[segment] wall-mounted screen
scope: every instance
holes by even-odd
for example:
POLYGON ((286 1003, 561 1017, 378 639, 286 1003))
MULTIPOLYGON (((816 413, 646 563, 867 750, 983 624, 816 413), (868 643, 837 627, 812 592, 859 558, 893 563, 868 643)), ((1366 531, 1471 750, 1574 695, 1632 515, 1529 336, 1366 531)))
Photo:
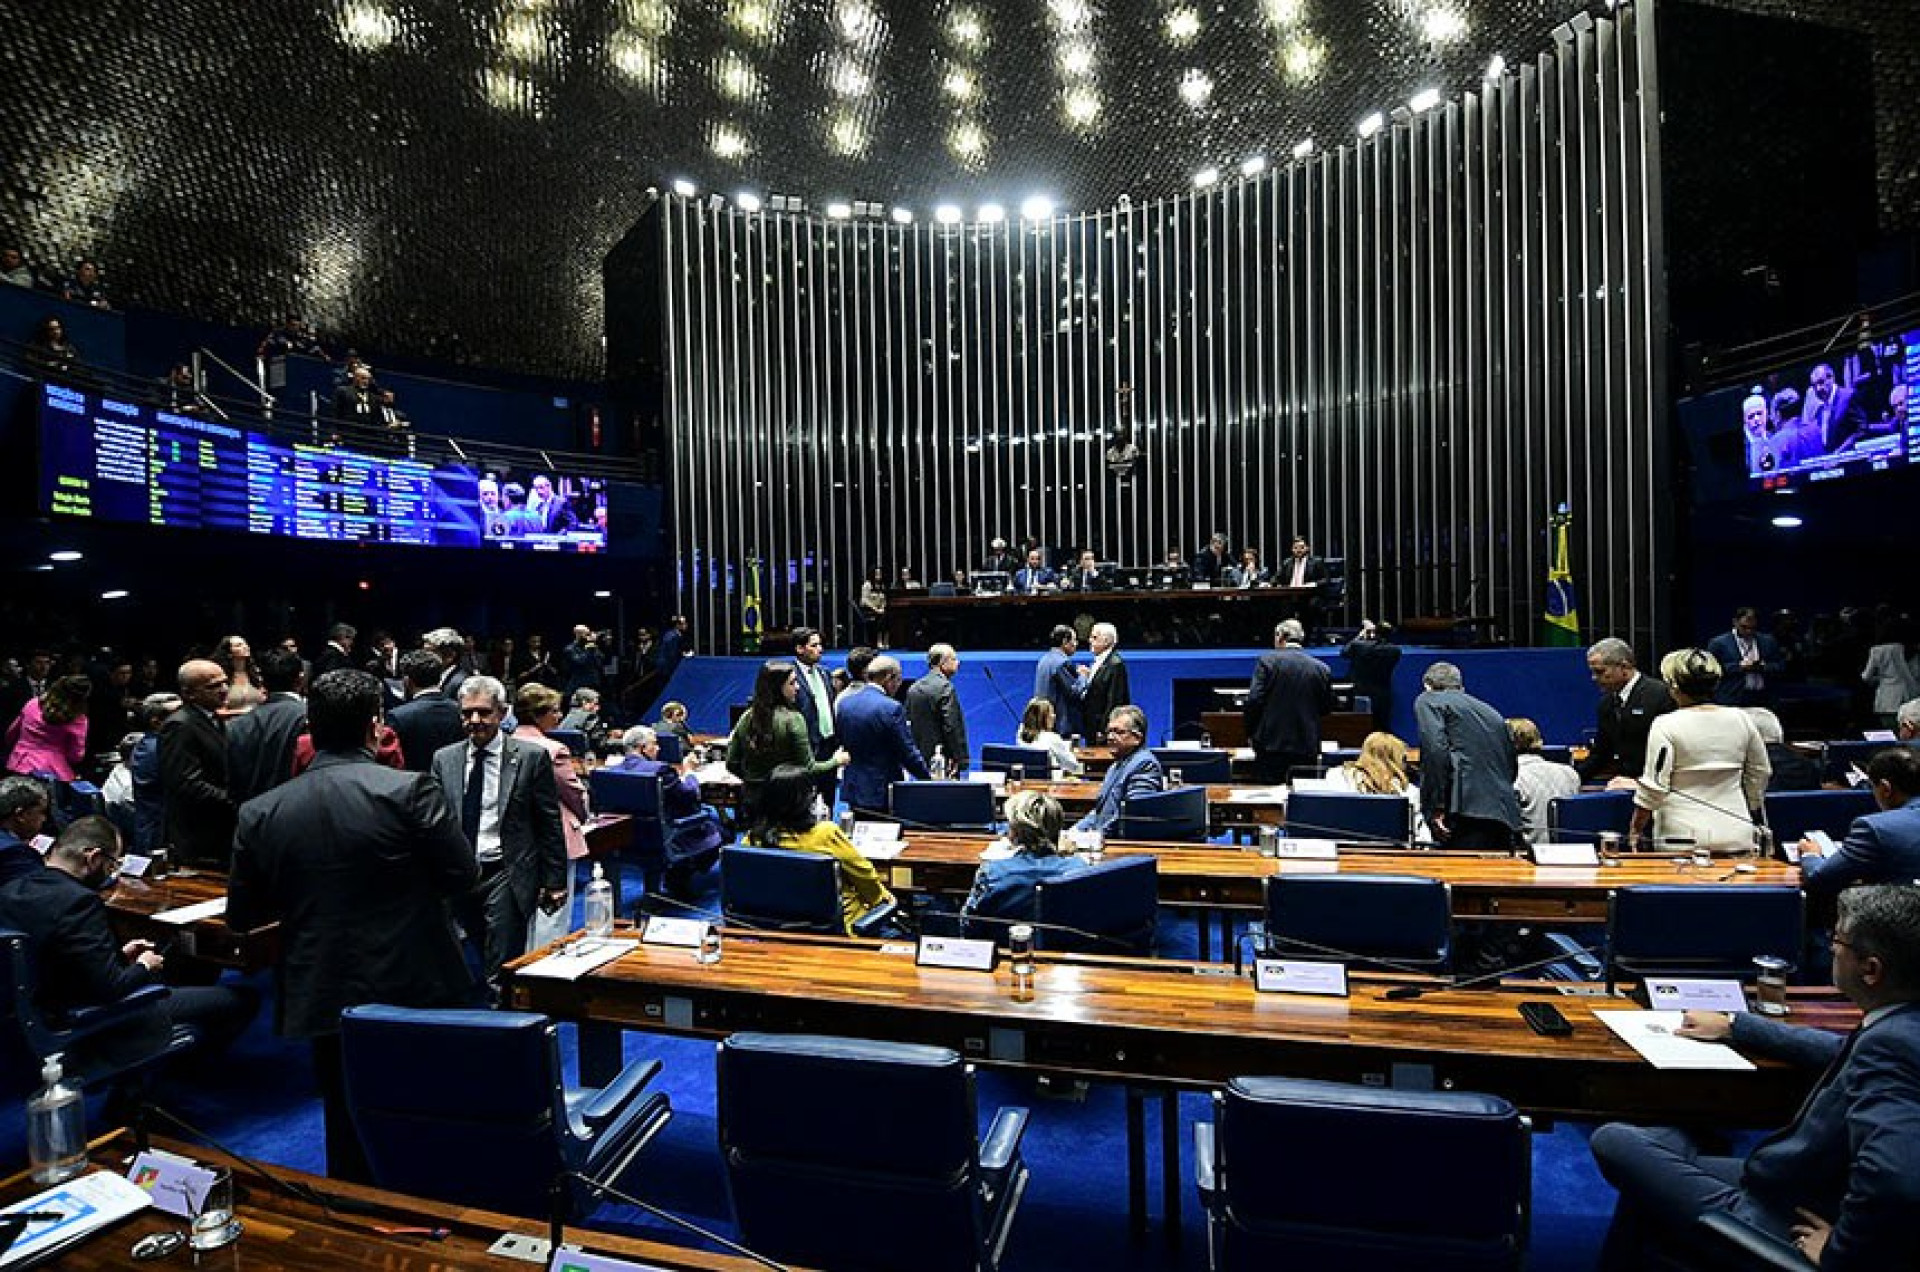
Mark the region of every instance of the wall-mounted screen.
POLYGON ((1920 331, 1900 337, 1869 341, 1765 378, 1747 389, 1713 394, 1738 415, 1748 480, 1760 490, 1835 479, 1857 472, 1884 471, 1920 460, 1920 402, 1909 390, 1920 376, 1920 331))
POLYGON ((40 506, 54 514, 177 528, 222 530, 314 540, 601 553, 606 547, 606 480, 539 470, 483 469, 292 442, 225 424, 48 383, 43 388, 40 416, 40 506))

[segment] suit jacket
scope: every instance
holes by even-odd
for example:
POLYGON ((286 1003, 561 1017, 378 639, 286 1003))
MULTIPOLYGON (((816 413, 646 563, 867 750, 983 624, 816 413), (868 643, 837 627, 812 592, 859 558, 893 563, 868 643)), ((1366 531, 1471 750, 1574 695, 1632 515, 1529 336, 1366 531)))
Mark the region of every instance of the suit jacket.
POLYGON ((547 737, 534 726, 522 724, 513 732, 512 737, 538 747, 548 755, 553 771, 568 860, 580 860, 589 854, 583 826, 589 815, 588 788, 574 767, 570 750, 565 744, 547 737))
POLYGON ((1320 747, 1320 721, 1333 707, 1332 678, 1327 666, 1296 647, 1263 653, 1256 666, 1244 708, 1249 744, 1257 752, 1318 754, 1320 747))
POLYGON ((1871 646, 1861 680, 1874 687, 1873 711, 1880 714, 1893 714, 1905 702, 1920 695, 1920 674, 1916 674, 1915 663, 1907 657, 1905 645, 1895 642, 1871 646))
MULTIPOLYGON (((816 758, 834 749, 834 730, 823 732, 817 717, 816 694, 806 675, 801 675, 797 659, 795 673, 797 692, 795 707, 806 726, 809 744, 816 758)), ((832 705, 834 697, 830 675, 823 664, 816 664, 815 669, 821 683, 821 691, 826 697, 826 713, 830 720, 833 716, 832 705)))
POLYGON ((189 704, 176 711, 159 729, 160 769, 164 803, 164 835, 177 863, 226 870, 231 856, 235 823, 235 805, 229 793, 226 744, 223 726, 202 710, 189 704))
POLYGON ((1037 570, 1030 570, 1024 566, 1014 573, 1012 581, 1012 590, 1017 593, 1029 592, 1055 586, 1059 577, 1050 569, 1043 566, 1037 570))
MULTIPOLYGON (((1276 563, 1271 572, 1272 581, 1279 586, 1291 586, 1294 574, 1295 562, 1290 554, 1276 563)), ((1326 575, 1324 558, 1310 555, 1306 559, 1305 584, 1317 584, 1323 581, 1326 575)))
POLYGON ((1054 707, 1056 731, 1067 737, 1082 732, 1081 704, 1085 694, 1085 684, 1068 655, 1057 647, 1048 650, 1037 663, 1032 697, 1046 698, 1054 707))
POLYGON ((906 775, 922 779, 930 777, 924 758, 915 744, 903 706, 882 691, 865 691, 847 698, 838 716, 838 740, 852 758, 842 774, 841 794, 850 807, 883 811, 889 807, 888 786, 906 775))
POLYGON ((1831 899, 1848 886, 1858 883, 1908 884, 1920 878, 1920 798, 1915 798, 1898 808, 1857 818, 1835 853, 1823 858, 1802 859, 1803 888, 1810 901, 1831 899))
POLYGON ((1091 810, 1075 824, 1075 829, 1090 829, 1108 833, 1120 817, 1124 803, 1136 795, 1159 792, 1165 788, 1164 772, 1157 758, 1143 745, 1132 754, 1112 764, 1103 780, 1091 810))
POLYGON ((1765 632, 1756 632, 1754 639, 1760 659, 1761 689, 1749 692, 1745 684, 1746 673, 1740 670, 1741 654, 1737 637, 1731 630, 1718 634, 1705 647, 1721 663, 1722 675, 1715 699, 1725 705, 1759 704, 1772 687, 1772 680, 1785 670, 1785 659, 1776 640, 1765 632))
POLYGON ((1356 639, 1346 645, 1344 652, 1348 660, 1349 673, 1356 695, 1366 695, 1371 701, 1375 721, 1391 720, 1394 701, 1393 676, 1403 650, 1389 641, 1356 639))
POLYGON ((277 693, 253 710, 233 720, 226 728, 228 790, 236 806, 292 778, 295 741, 306 728, 307 710, 304 700, 292 693, 277 693))
POLYGON ((1222 574, 1220 582, 1223 586, 1229 588, 1249 588, 1269 583, 1272 577, 1265 567, 1255 566, 1250 569, 1236 565, 1227 568, 1222 574))
MULTIPOLYGON (((540 890, 565 888, 568 857, 552 760, 543 748, 509 735, 504 740, 497 797, 500 814, 501 846, 509 890, 525 913, 534 911, 540 890)), ((464 740, 436 752, 431 773, 437 779, 453 817, 456 832, 461 831, 460 816, 469 761, 469 744, 464 740)))
POLYGON ((1818 1029, 1790 1027, 1750 1012, 1733 1016, 1732 1042, 1805 1067, 1827 1070, 1792 1123, 1763 1141, 1747 1158, 1741 1177, 1742 1189, 1784 1217, 1801 1205, 1834 1223, 1819 1266, 1825 1272, 1850 1272, 1913 1267, 1920 1256, 1920 1228, 1912 1220, 1920 1210, 1920 1026, 1920 1003, 1900 1004, 1846 1040, 1818 1029))
POLYGON ((330 641, 314 656, 309 674, 315 678, 335 670, 352 668, 354 664, 350 655, 330 641))
POLYGON ((1062 575, 1062 585, 1066 590, 1091 592, 1105 590, 1110 584, 1103 572, 1097 569, 1083 572, 1077 568, 1062 575))
POLYGON ((1096 660, 1094 671, 1084 683, 1082 702, 1082 716, 1088 730, 1096 734, 1105 728, 1113 709, 1131 704, 1128 670, 1122 657, 1116 650, 1110 652, 1104 660, 1096 660))
POLYGON ((81 1008, 114 1002, 157 979, 146 968, 121 956, 122 943, 113 932, 102 896, 65 872, 36 862, 35 868, 0 887, 0 925, 23 932, 35 950, 38 967, 37 1002, 43 1011, 59 1016, 81 1008))
POLYGON ((1237 565, 1237 558, 1230 555, 1217 556, 1208 549, 1204 548, 1191 559, 1190 566, 1192 582, 1218 583, 1227 571, 1237 565))
POLYGON ((1515 785, 1518 759, 1503 717, 1489 705, 1462 691, 1423 692, 1415 702, 1415 715, 1420 729, 1422 810, 1430 819, 1436 814, 1451 814, 1504 823, 1518 831, 1522 825, 1515 785))
POLYGON ((1660 679, 1642 674, 1632 683, 1624 705, 1618 693, 1608 693, 1601 698, 1597 708, 1598 726, 1596 739, 1585 760, 1578 766, 1583 780, 1616 775, 1636 777, 1645 770, 1648 734, 1654 719, 1674 710, 1676 705, 1666 685, 1660 679))
POLYGON ((932 670, 914 682, 905 695, 905 709, 913 740, 923 758, 931 758, 936 748, 942 749, 946 758, 958 773, 968 767, 969 753, 965 721, 958 696, 949 677, 940 671, 932 670))
POLYGON ((475 886, 477 866, 445 794, 430 776, 379 766, 363 751, 319 754, 305 775, 249 802, 240 813, 225 921, 239 932, 279 922, 282 952, 276 967, 276 1028, 284 1038, 306 1038, 337 1033, 340 1013, 348 1006, 379 1002, 414 1007, 465 1006, 473 984, 446 900, 475 886))
POLYGON ((414 772, 430 772, 434 754, 444 747, 463 741, 465 734, 457 702, 430 690, 391 710, 387 723, 398 737, 405 767, 414 772))

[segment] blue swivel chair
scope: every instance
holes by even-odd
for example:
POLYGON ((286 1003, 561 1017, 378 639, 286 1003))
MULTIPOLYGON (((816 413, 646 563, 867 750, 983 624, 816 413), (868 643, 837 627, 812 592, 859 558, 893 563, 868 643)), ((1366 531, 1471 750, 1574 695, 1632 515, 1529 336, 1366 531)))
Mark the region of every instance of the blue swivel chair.
POLYGON ((1854 820, 1879 811, 1869 789, 1857 789, 1768 793, 1764 798, 1765 818, 1777 844, 1792 844, 1812 830, 1823 830, 1837 843, 1844 839, 1854 820))
POLYGON ((1333 840, 1385 846, 1409 844, 1413 833, 1412 804, 1405 796, 1337 791, 1293 791, 1287 801, 1287 832, 1290 837, 1333 840))
POLYGON ((985 783, 961 781, 928 781, 924 782, 895 782, 890 787, 891 814, 907 828, 934 827, 948 829, 990 829, 995 821, 994 790, 985 783))
POLYGON ((1632 793, 1627 791, 1605 791, 1562 796, 1550 800, 1548 812, 1549 834, 1552 840, 1592 844, 1602 832, 1613 832, 1625 837, 1629 830, 1633 807, 1632 793))
MULTIPOLYGON (((679 823, 665 815, 662 790, 665 773, 649 775, 608 768, 592 770, 587 779, 593 809, 600 813, 623 813, 630 816, 633 830, 630 851, 632 858, 641 868, 647 891, 656 891, 666 864, 666 845, 679 823)), ((704 820, 704 814, 694 814, 687 822, 704 820)))
POLYGON ((1116 838, 1124 840, 1155 840, 1199 843, 1207 841, 1209 834, 1207 791, 1204 786, 1187 786, 1136 796, 1123 802, 1121 812, 1112 832, 1116 838))
POLYGON ((1178 773, 1182 781, 1191 784, 1216 784, 1232 782, 1231 753, 1225 750, 1209 749, 1153 748, 1152 753, 1169 776, 1178 773))
MULTIPOLYGON (((661 1066, 657 1060, 630 1065, 604 1088, 569 1090, 564 1082, 557 1025, 535 1013, 480 1010, 435 1010, 365 1005, 349 1008, 341 1015, 341 1055, 348 1104, 377 1186, 394 1191, 521 1216, 544 1217, 554 1213, 554 1189, 567 1172, 577 1172, 601 1184, 616 1185, 671 1116, 667 1096, 643 1090, 661 1066)), ((562 1196, 575 1218, 591 1210, 595 1200, 591 1186, 568 1179, 562 1196)))
POLYGON ((1607 983, 1610 991, 1616 978, 1640 979, 1648 975, 1745 978, 1755 975, 1754 956, 1775 955, 1796 965, 1802 953, 1804 898, 1798 887, 1700 884, 1622 887, 1610 894, 1607 934, 1607 983))
POLYGON ((1103 862, 1081 872, 1035 886, 1036 941, 1044 949, 1102 954, 1152 954, 1154 946, 1159 905, 1157 860, 1150 856, 1133 856, 1103 862))
POLYGON ((0 928, 0 1085, 0 1090, 23 1098, 39 1087, 42 1063, 53 1054, 63 1054, 67 1078, 78 1078, 89 1092, 144 1075, 163 1061, 190 1048, 197 1040, 197 1031, 181 1024, 162 1029, 156 1015, 171 992, 163 985, 146 985, 117 1001, 55 1017, 42 1012, 37 1003, 38 969, 30 938, 18 931, 0 928))
POLYGON ((1011 778, 1026 781, 1049 781, 1052 774, 1051 756, 1045 748, 988 743, 981 747, 980 767, 986 772, 1007 772, 1011 778))
MULTIPOLYGON (((832 857, 819 853, 736 844, 723 848, 720 859, 722 913, 729 924, 754 929, 845 935, 839 867, 832 857)), ((895 902, 885 902, 868 911, 854 926, 854 935, 876 936, 898 909, 895 902)))
POLYGON ((1194 1125, 1196 1178, 1208 1218, 1209 1267, 1217 1272, 1245 1269, 1340 1269, 1346 1272, 1518 1272, 1528 1245, 1531 1183, 1529 1124, 1507 1100, 1488 1095, 1367 1088, 1321 1081, 1272 1077, 1239 1077, 1214 1096, 1215 1121, 1194 1125))
POLYGON ((1442 880, 1402 875, 1349 875, 1329 874, 1279 874, 1267 878, 1263 946, 1271 955, 1326 959, 1334 956, 1330 951, 1355 957, 1343 960, 1358 965, 1447 973, 1451 965, 1451 891, 1442 880))
POLYGON ((1825 780, 1846 782, 1849 769, 1856 767, 1864 771, 1868 762, 1874 754, 1895 744, 1860 740, 1829 741, 1825 746, 1825 780))
POLYGON ((664 764, 679 764, 685 757, 685 745, 679 734, 669 733, 658 733, 657 738, 658 749, 657 760, 664 764))
POLYGON ((719 1046, 717 1077, 719 1140, 742 1243, 782 1263, 852 1272, 991 1272, 999 1267, 1028 1175, 1019 1147, 1027 1116, 1025 1109, 1001 1109, 983 1137, 979 1133, 972 1071, 953 1050, 938 1047, 815 1036, 736 1033, 719 1046))
POLYGON ((573 757, 583 758, 589 754, 590 746, 586 734, 582 730, 556 728, 545 733, 548 738, 565 746, 573 757))

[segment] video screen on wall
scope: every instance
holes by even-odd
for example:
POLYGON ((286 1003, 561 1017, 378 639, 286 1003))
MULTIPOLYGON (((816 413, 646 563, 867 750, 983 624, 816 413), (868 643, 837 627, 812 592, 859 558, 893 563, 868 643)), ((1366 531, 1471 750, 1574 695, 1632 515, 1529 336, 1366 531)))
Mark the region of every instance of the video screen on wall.
POLYGON ((1754 489, 1773 489, 1800 483, 1838 479, 1854 473, 1883 471, 1920 462, 1920 400, 1910 390, 1920 378, 1920 330, 1898 337, 1867 341, 1773 375, 1745 389, 1715 393, 1724 410, 1737 412, 1748 479, 1754 489))
POLYGON ((369 454, 333 446, 296 443, 238 428, 222 421, 184 415, 57 385, 43 385, 39 423, 41 507, 53 514, 176 528, 220 530, 312 540, 581 553, 605 552, 607 545, 606 480, 539 469, 489 468, 369 454))

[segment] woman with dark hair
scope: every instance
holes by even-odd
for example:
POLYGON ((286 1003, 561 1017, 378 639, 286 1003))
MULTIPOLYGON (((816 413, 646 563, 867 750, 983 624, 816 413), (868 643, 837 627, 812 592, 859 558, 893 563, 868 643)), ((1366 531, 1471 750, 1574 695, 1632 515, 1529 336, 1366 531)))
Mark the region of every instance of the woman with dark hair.
POLYGON ((833 821, 816 819, 814 810, 816 793, 812 768, 783 762, 772 769, 760 794, 757 820, 748 837, 755 846, 818 853, 833 857, 839 863, 842 911, 848 934, 852 934, 853 925, 875 907, 894 900, 873 865, 858 850, 833 821))
POLYGON ((237 714, 250 710, 265 700, 266 695, 252 663, 249 643, 241 635, 230 635, 221 641, 210 658, 225 671, 230 681, 225 710, 237 714))
POLYGON ((727 768, 747 783, 765 782, 779 765, 791 765, 803 768, 815 777, 846 765, 849 757, 843 748, 827 759, 814 760, 805 722, 796 709, 798 683, 793 663, 774 659, 765 663, 758 674, 749 708, 740 718, 728 739, 726 757, 727 768))
POLYGON ((1743 710, 1714 703, 1722 672, 1719 659, 1703 649, 1682 649, 1665 655, 1659 669, 1678 707, 1654 720, 1649 734, 1646 769, 1639 778, 1630 832, 1636 840, 1643 839, 1650 823, 1656 848, 1684 847, 1726 854, 1752 851, 1771 767, 1764 743, 1751 718, 1743 710))
POLYGON ((1065 825, 1064 811, 1056 799, 1040 791, 1023 790, 1007 798, 1005 809, 1012 856, 981 862, 973 887, 961 913, 966 936, 984 939, 1000 938, 1007 923, 1034 920, 1037 886, 1087 869, 1087 862, 1078 856, 1059 853, 1059 841, 1065 825))
POLYGON ((30 698, 9 732, 8 772, 27 775, 48 774, 62 781, 75 781, 85 760, 89 720, 87 713, 93 683, 84 675, 66 675, 50 683, 41 699, 30 698))
POLYGON ((1020 746, 1047 750, 1053 769, 1076 777, 1084 772, 1084 765, 1067 742, 1056 731, 1055 711, 1051 701, 1043 697, 1034 697, 1027 704, 1015 737, 1020 746))
POLYGON ((83 375, 85 368, 81 352, 67 338, 64 326, 58 317, 48 316, 36 325, 32 339, 25 348, 25 361, 29 371, 45 380, 73 380, 83 375))

